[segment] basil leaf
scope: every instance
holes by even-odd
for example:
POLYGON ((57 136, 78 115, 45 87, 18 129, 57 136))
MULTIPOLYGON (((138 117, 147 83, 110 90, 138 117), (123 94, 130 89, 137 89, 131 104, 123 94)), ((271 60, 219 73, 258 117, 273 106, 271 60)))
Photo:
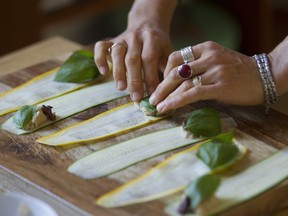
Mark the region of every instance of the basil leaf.
POLYGON ((221 182, 221 178, 218 176, 210 174, 208 174, 200 177, 195 180, 191 181, 186 188, 185 191, 186 196, 189 198, 190 202, 190 207, 191 209, 195 209, 201 202, 207 199, 213 195, 217 189, 221 182))
POLYGON ((165 113, 159 113, 156 108, 156 106, 151 105, 149 101, 149 97, 146 97, 142 99, 138 104, 141 111, 148 116, 161 117, 172 115, 175 111, 176 110, 171 110, 165 113))
POLYGON ((212 138, 212 141, 219 142, 227 144, 232 144, 233 142, 233 132, 229 131, 228 132, 222 133, 212 138))
POLYGON ((147 98, 143 98, 139 103, 139 106, 140 108, 146 115, 151 116, 157 116, 159 115, 157 110, 155 106, 151 105, 149 102, 149 97, 145 97, 147 98))
POLYGON ((32 121, 33 117, 37 111, 37 107, 35 106, 34 106, 27 105, 23 106, 17 111, 13 117, 13 121, 16 125, 19 129, 20 128, 24 129, 28 123, 29 124, 32 121))
POLYGON ((197 150, 196 156, 200 159, 208 166, 213 170, 218 169, 222 169, 227 166, 228 166, 235 161, 239 153, 239 151, 238 147, 234 144, 233 145, 232 138, 233 136, 231 132, 226 132, 228 133, 222 134, 201 145, 197 150))
POLYGON ((221 119, 217 111, 214 110, 210 108, 204 108, 193 111, 189 116, 184 122, 183 128, 191 133, 197 137, 212 137, 217 135, 221 133, 221 119))
POLYGON ((68 82, 79 83, 88 82, 96 78, 99 74, 99 72, 94 61, 93 53, 89 51, 85 50, 81 50, 75 52, 65 61, 56 74, 54 80, 60 82, 68 82))

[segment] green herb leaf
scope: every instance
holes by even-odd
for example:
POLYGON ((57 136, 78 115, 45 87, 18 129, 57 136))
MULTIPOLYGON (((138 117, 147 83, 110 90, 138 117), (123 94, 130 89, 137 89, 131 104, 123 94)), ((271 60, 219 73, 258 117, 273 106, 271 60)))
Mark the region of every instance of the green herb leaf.
POLYGON ((228 132, 222 133, 212 138, 212 141, 223 143, 228 144, 233 144, 233 132, 229 131, 228 132))
POLYGON ((151 105, 149 102, 149 97, 145 97, 147 98, 143 98, 139 103, 139 106, 140 108, 146 115, 151 116, 157 116, 159 115, 157 110, 155 106, 151 105))
POLYGON ((56 74, 54 80, 60 82, 68 82, 79 83, 88 82, 96 78, 99 74, 99 72, 94 61, 93 53, 89 51, 85 50, 81 50, 75 52, 65 61, 56 74))
POLYGON ((191 209, 195 209, 201 202, 207 199, 213 195, 217 189, 221 182, 221 178, 218 176, 210 174, 208 174, 200 177, 195 180, 190 182, 186 188, 185 191, 186 196, 189 198, 190 202, 190 207, 191 209))
POLYGON ((163 117, 171 115, 175 112, 175 110, 171 110, 165 113, 159 113, 156 108, 156 107, 150 104, 149 101, 149 97, 146 97, 144 98, 138 103, 140 110, 148 116, 161 117, 163 117))
POLYGON ((239 150, 237 146, 232 142, 233 136, 232 132, 226 132, 228 133, 221 134, 218 136, 203 144, 199 147, 197 151, 196 156, 200 159, 208 166, 213 170, 220 169, 222 169, 228 166, 236 160, 239 153, 239 150))
POLYGON ((30 123, 33 118, 33 117, 37 111, 37 107, 35 106, 26 105, 24 106, 23 106, 17 111, 13 117, 13 121, 16 125, 19 128, 25 129, 26 125, 30 123))
POLYGON ((210 108, 204 108, 193 111, 189 116, 184 122, 183 128, 193 134, 194 136, 199 137, 212 137, 217 135, 221 133, 221 119, 217 111, 214 110, 210 108))

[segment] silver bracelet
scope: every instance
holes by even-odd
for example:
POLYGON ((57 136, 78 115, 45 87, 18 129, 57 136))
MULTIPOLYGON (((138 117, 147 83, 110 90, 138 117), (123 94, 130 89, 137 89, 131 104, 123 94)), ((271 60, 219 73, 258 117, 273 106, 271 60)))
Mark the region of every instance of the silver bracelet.
POLYGON ((276 87, 274 82, 273 79, 268 60, 267 54, 263 53, 264 54, 256 55, 255 55, 252 57, 255 61, 257 65, 261 79, 263 86, 264 90, 265 110, 266 114, 268 114, 270 113, 270 109, 269 105, 274 103, 277 102, 278 98, 276 92, 276 87))
POLYGON ((260 55, 260 58, 265 69, 268 81, 268 85, 270 90, 270 104, 273 104, 277 102, 278 100, 278 98, 276 92, 276 88, 275 84, 273 80, 272 74, 270 69, 267 55, 264 53, 260 55))

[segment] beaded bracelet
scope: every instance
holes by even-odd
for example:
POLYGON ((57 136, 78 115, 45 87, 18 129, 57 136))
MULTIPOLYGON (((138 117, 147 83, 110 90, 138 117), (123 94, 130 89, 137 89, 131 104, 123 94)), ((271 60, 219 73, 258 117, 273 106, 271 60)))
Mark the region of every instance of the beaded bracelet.
POLYGON ((256 55, 255 55, 252 57, 255 61, 257 65, 261 79, 263 86, 264 90, 265 110, 266 114, 268 114, 270 113, 270 109, 269 105, 274 103, 277 102, 278 98, 276 92, 276 87, 274 82, 273 79, 268 60, 267 54, 263 53, 264 54, 256 55))

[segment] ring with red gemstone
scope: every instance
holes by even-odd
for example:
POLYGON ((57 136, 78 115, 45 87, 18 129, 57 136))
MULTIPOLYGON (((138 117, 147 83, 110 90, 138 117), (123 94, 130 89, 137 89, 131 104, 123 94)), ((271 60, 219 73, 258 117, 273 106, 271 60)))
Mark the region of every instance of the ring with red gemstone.
POLYGON ((180 65, 177 69, 177 73, 180 78, 184 80, 191 78, 193 73, 192 68, 187 64, 184 64, 180 65))

